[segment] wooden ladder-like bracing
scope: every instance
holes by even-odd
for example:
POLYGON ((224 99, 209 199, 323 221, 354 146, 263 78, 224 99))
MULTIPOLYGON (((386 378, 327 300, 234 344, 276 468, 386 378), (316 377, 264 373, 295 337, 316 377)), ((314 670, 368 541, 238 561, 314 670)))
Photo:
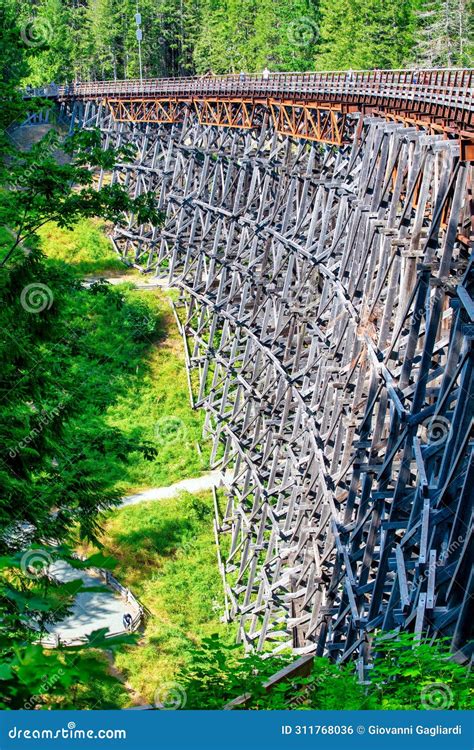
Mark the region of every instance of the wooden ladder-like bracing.
POLYGON ((182 121, 171 125, 117 123, 104 106, 78 103, 75 116, 85 127, 99 125, 106 144, 136 144, 137 161, 116 166, 112 178, 135 194, 154 189, 167 218, 163 227, 137 226, 133 215, 113 232, 113 243, 125 262, 166 277, 182 291, 176 310, 196 388, 192 402, 206 411, 206 431, 214 437, 213 462, 232 472, 224 497, 216 496, 216 534, 230 538, 220 551, 227 617, 239 620, 239 636, 248 648, 280 650, 290 645, 299 653, 316 651, 344 661, 357 655, 363 677, 372 635, 378 630, 404 629, 433 636, 449 634, 453 648, 467 657, 473 597, 472 551, 474 270, 471 242, 472 165, 460 158, 460 141, 376 117, 356 118, 352 143, 338 148, 276 132, 269 110, 253 128, 221 128, 200 122, 192 105, 184 107, 182 121))

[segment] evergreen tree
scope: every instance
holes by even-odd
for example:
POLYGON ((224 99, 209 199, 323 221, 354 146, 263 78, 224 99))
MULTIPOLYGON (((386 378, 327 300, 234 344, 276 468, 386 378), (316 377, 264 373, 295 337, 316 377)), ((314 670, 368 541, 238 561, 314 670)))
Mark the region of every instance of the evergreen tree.
POLYGON ((225 0, 202 0, 202 20, 200 32, 197 38, 193 53, 193 57, 197 73, 204 73, 211 71, 215 74, 234 72, 239 68, 239 54, 232 43, 231 28, 228 20, 227 9, 225 0))
POLYGON ((123 31, 120 13, 115 0, 88 0, 86 8, 86 18, 87 30, 92 66, 90 78, 98 79, 120 78, 125 77, 124 64, 124 48, 123 31))
POLYGON ((20 34, 20 29, 16 23, 14 3, 9 0, 0 0, 0 23, 2 30, 0 37, 0 158, 11 145, 11 141, 7 134, 7 128, 24 113, 24 103, 18 88, 21 81, 28 75, 27 56, 29 49, 24 42, 20 34))
MULTIPOLYGON (((473 65, 472 0, 401 0, 397 4, 383 0, 139 0, 138 9, 141 15, 143 72, 146 77, 176 76, 212 73, 260 72, 265 66, 280 71, 323 69, 397 68, 415 63, 421 65, 473 65)), ((34 6, 27 0, 8 0, 16 5, 22 25, 21 32, 33 57, 29 82, 36 84, 53 81, 138 77, 139 72, 138 49, 134 16, 137 10, 136 0, 37 0, 34 6)))
MULTIPOLYGON (((92 189, 92 174, 89 167, 102 160, 99 134, 87 130, 60 144, 70 158, 60 165, 55 157, 60 137, 52 132, 26 152, 19 151, 4 130, 25 116, 28 105, 17 89, 20 79, 28 75, 27 61, 36 45, 40 56, 54 49, 53 36, 44 49, 44 25, 33 28, 14 12, 19 9, 9 0, 0 0, 1 43, 0 114, 2 127, 0 143, 0 404, 0 709, 23 709, 34 695, 50 706, 80 707, 74 700, 79 685, 86 686, 92 675, 107 680, 105 662, 97 661, 86 649, 115 647, 113 642, 104 639, 104 631, 94 632, 83 650, 58 649, 49 655, 38 642, 48 623, 63 619, 82 584, 79 580, 60 584, 46 576, 50 563, 59 558, 81 568, 70 552, 77 538, 95 540, 100 526, 100 513, 117 502, 118 494, 100 469, 104 454, 113 452, 123 461, 132 450, 151 452, 106 423, 103 418, 112 381, 108 376, 100 389, 96 371, 119 355, 118 371, 123 372, 124 362, 104 324, 105 337, 98 334, 97 315, 108 323, 111 312, 119 316, 115 328, 122 331, 135 318, 132 337, 140 333, 135 323, 143 319, 143 310, 127 306, 116 291, 83 290, 71 271, 46 263, 35 242, 35 231, 52 218, 69 227, 81 216, 102 215, 112 217, 120 207, 135 210, 126 191, 110 186, 105 191, 92 189), (46 689, 40 687, 50 669, 56 670, 56 680, 46 689), (91 409, 86 420, 80 402, 91 409), (96 404, 82 394, 89 388, 96 404), (92 297, 102 295, 100 303, 92 297)), ((46 7, 59 18, 64 9, 51 1, 46 7)), ((109 150, 106 168, 110 169, 118 155, 109 150)), ((82 567, 107 564, 100 556, 82 567)), ((67 59, 58 53, 58 65, 67 59)), ((147 201, 154 212, 154 199, 147 201)))
POLYGON ((321 9, 321 51, 316 57, 316 68, 321 69, 347 69, 394 68, 401 67, 408 56, 412 41, 413 13, 413 0, 402 0, 398 3, 388 3, 384 0, 322 0, 321 9))
POLYGON ((417 29, 416 42, 413 55, 415 62, 422 66, 431 67, 472 66, 473 54, 473 9, 471 0, 423 0, 417 15, 417 29))
POLYGON ((265 0, 259 3, 255 24, 255 36, 254 40, 255 56, 255 70, 260 71, 267 65, 272 69, 284 71, 299 71, 312 70, 314 66, 314 60, 319 44, 319 29, 320 23, 319 4, 311 0, 283 0, 277 3, 273 0, 265 0))
POLYGON ((71 19, 70 6, 62 0, 42 0, 32 12, 32 4, 22 2, 20 6, 21 32, 22 39, 34 54, 30 54, 30 74, 27 80, 34 85, 46 82, 71 80, 73 65, 73 45, 70 31, 71 19))

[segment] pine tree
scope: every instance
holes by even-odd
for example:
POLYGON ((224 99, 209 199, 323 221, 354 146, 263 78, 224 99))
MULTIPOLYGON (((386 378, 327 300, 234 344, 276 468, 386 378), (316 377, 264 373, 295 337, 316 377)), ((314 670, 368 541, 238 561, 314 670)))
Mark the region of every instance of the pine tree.
POLYGON ((205 73, 209 71, 218 74, 235 70, 234 59, 237 52, 231 40, 230 24, 228 20, 226 0, 202 0, 202 21, 200 31, 192 54, 197 73, 205 73))
POLYGON ((354 12, 354 7, 351 0, 321 0, 320 52, 316 56, 316 68, 321 69, 342 69, 352 67, 356 67, 354 53, 354 42, 358 20, 354 12))
POLYGON ((30 72, 29 81, 34 84, 39 84, 44 82, 61 81, 70 79, 72 75, 72 40, 70 32, 71 15, 69 5, 62 0, 43 0, 35 6, 33 13, 31 4, 23 0, 20 4, 21 35, 26 44, 34 51, 34 55, 30 55, 30 72))
POLYGON ((472 3, 467 0, 424 0, 417 14, 418 27, 417 36, 413 57, 417 64, 429 67, 437 67, 459 65, 472 65, 473 57, 473 26, 472 3))
POLYGON ((311 70, 314 66, 314 59, 319 43, 320 31, 319 4, 311 0, 283 0, 277 3, 273 0, 263 0, 259 5, 255 23, 255 36, 254 40, 256 69, 260 70, 267 65, 272 69, 281 70, 311 70))
POLYGON ((278 71, 329 69, 397 68, 412 64, 438 66, 471 66, 473 59, 472 0, 400 0, 394 3, 383 0, 137 0, 71 0, 36 0, 34 7, 29 0, 7 0, 17 7, 22 26, 21 35, 26 36, 32 61, 29 82, 36 84, 56 81, 138 77, 139 72, 138 49, 134 16, 137 10, 141 13, 143 74, 147 77, 176 76, 212 73, 260 72, 265 66, 278 71))
POLYGON ((356 69, 401 67, 408 55, 412 41, 413 11, 413 0, 401 0, 397 3, 388 3, 384 0, 322 0, 321 9, 321 51, 316 57, 316 68, 321 69, 356 69))

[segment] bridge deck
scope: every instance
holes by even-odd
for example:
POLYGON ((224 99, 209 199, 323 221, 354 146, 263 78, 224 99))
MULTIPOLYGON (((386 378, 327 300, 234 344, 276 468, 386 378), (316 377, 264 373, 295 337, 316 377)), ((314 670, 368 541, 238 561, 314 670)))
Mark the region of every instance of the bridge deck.
POLYGON ((155 79, 98 81, 46 87, 43 91, 43 95, 62 100, 67 99, 141 101, 223 101, 286 105, 321 106, 347 113, 361 111, 366 113, 379 112, 418 118, 454 131, 470 132, 474 123, 474 69, 439 69, 435 70, 407 70, 316 73, 273 73, 266 80, 260 75, 237 75, 155 79))

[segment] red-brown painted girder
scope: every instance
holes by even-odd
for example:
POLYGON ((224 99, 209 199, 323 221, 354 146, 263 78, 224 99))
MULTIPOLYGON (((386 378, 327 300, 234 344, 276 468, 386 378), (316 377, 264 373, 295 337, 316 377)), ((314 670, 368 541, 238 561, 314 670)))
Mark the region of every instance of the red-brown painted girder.
POLYGON ((176 100, 170 99, 144 99, 136 98, 131 100, 119 99, 107 99, 106 102, 110 109, 114 120, 122 122, 142 122, 173 123, 178 121, 181 113, 181 103, 176 100))
MULTIPOLYGON (((213 76, 196 78, 158 79, 91 82, 52 87, 29 95, 41 95, 59 99, 106 100, 117 118, 135 122, 175 122, 180 118, 182 104, 191 103, 197 110, 202 122, 223 127, 253 127, 257 104, 273 111, 283 132, 299 137, 339 144, 344 141, 343 115, 357 112, 401 118, 408 122, 417 121, 423 127, 440 126, 447 135, 458 135, 461 131, 470 134, 474 129, 474 69, 425 70, 371 71, 295 74, 271 74, 268 78, 252 75, 213 76)), ((466 155, 471 152, 470 140, 464 137, 466 155)))

